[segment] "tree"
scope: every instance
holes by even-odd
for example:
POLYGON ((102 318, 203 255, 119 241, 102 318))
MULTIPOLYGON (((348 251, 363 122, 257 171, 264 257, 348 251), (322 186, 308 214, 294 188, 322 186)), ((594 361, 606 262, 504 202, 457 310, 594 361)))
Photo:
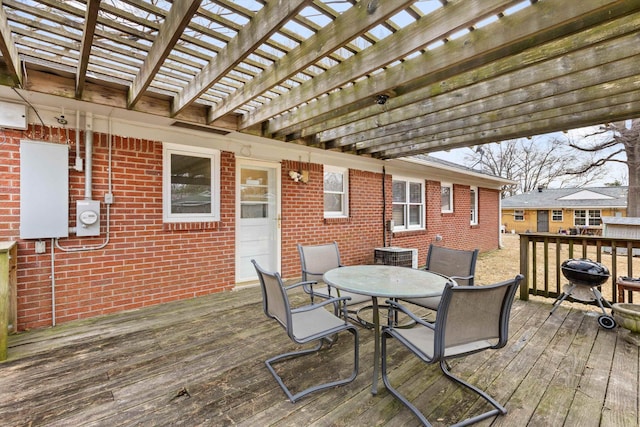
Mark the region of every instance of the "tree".
POLYGON ((582 174, 598 168, 605 164, 614 162, 626 165, 628 172, 628 183, 627 216, 634 217, 640 217, 640 119, 634 119, 625 121, 610 123, 601 126, 594 132, 588 135, 579 142, 573 141, 568 144, 578 151, 593 154, 599 157, 589 162, 584 162, 578 167, 572 170, 577 174, 582 174))
POLYGON ((482 171, 517 182, 515 184, 502 186, 502 198, 535 190, 540 187, 559 186, 566 186, 568 182, 572 187, 580 187, 601 176, 603 172, 597 169, 590 169, 581 174, 576 173, 571 175, 566 173, 576 164, 580 163, 574 150, 568 150, 566 142, 562 138, 546 136, 537 136, 529 139, 523 138, 488 144, 476 147, 473 154, 467 155, 465 159, 470 166, 475 167, 480 166, 482 171))

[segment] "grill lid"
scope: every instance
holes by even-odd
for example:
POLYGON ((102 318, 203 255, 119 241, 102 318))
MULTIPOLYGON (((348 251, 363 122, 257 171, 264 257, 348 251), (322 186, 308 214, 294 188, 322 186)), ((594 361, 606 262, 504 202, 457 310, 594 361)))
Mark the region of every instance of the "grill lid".
POLYGON ((602 264, 587 258, 582 258, 578 259, 568 259, 562 263, 561 268, 563 275, 570 281, 576 284, 590 286, 597 286, 607 281, 610 276, 608 268, 602 264))

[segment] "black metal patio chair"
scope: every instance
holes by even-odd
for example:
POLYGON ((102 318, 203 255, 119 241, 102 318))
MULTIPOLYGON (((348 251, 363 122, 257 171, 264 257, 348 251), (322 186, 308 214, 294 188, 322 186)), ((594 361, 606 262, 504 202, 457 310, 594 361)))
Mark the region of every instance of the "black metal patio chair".
POLYGON ((349 297, 335 298, 327 298, 320 302, 292 308, 289 299, 287 292, 292 289, 302 286, 307 282, 301 282, 285 287, 278 272, 269 272, 261 268, 255 260, 251 260, 257 272, 263 296, 263 308, 266 316, 277 321, 285 330, 290 339, 297 344, 317 343, 313 348, 285 353, 271 358, 265 361, 266 366, 276 380, 291 402, 295 403, 298 399, 312 392, 348 383, 354 380, 358 374, 359 343, 357 327, 347 322, 345 302, 349 297), (343 331, 348 331, 354 335, 354 366, 350 377, 313 386, 294 394, 289 389, 275 370, 273 365, 284 360, 311 354, 319 351, 325 342, 330 343, 334 342, 331 337, 343 331), (324 306, 331 305, 341 306, 344 311, 344 315, 342 319, 331 313, 324 306))
POLYGON ((461 357, 489 349, 499 349, 506 345, 508 338, 508 329, 510 313, 515 294, 523 276, 518 274, 514 279, 487 286, 455 286, 451 283, 447 284, 442 295, 435 323, 426 322, 396 301, 388 300, 390 308, 389 319, 394 315, 393 311, 401 311, 413 319, 417 325, 410 329, 396 328, 392 323, 382 329, 382 377, 387 390, 415 414, 426 427, 431 425, 423 413, 391 385, 387 370, 387 348, 389 339, 394 338, 427 364, 439 363, 442 372, 450 379, 476 393, 494 407, 494 409, 461 421, 456 426, 468 425, 493 416, 506 414, 507 410, 486 392, 452 374, 446 363, 447 359, 461 357))
MULTIPOLYGON (((431 244, 428 253, 426 263, 425 270, 431 271, 442 274, 454 280, 457 285, 466 286, 473 286, 477 258, 479 253, 479 249, 469 250, 461 250, 442 247, 431 244)), ((405 301, 437 312, 442 297, 438 296, 437 297, 417 298, 403 300, 405 301)))
MULTIPOLYGON (((313 302, 315 296, 323 298, 329 298, 333 296, 348 297, 351 299, 345 300, 347 306, 351 306, 371 301, 371 297, 344 291, 339 291, 324 283, 323 278, 323 274, 334 268, 342 267, 338 246, 336 241, 331 243, 315 245, 297 245, 300 257, 302 276, 302 281, 312 281, 318 283, 313 285, 304 285, 304 291, 310 294, 313 302)), ((346 310, 353 315, 350 318, 360 324, 362 324, 355 314, 356 310, 346 310)))

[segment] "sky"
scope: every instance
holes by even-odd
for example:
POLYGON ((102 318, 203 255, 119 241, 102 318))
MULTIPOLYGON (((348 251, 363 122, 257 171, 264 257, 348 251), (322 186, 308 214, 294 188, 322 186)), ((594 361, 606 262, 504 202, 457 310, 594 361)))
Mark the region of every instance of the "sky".
MULTIPOLYGON (((601 179, 592 182, 589 186, 594 187, 603 186, 607 183, 617 180, 621 181, 624 185, 628 184, 626 168, 618 163, 603 165, 606 170, 605 176, 601 179)), ((472 147, 464 147, 466 148, 455 149, 447 151, 442 151, 430 153, 431 156, 467 166, 470 166, 464 157, 473 154, 472 147)), ((587 127, 568 131, 569 138, 576 140, 581 140, 587 135, 592 134, 597 127, 587 127)), ((567 137, 563 133, 558 132, 545 135, 550 138, 555 137, 567 137)))

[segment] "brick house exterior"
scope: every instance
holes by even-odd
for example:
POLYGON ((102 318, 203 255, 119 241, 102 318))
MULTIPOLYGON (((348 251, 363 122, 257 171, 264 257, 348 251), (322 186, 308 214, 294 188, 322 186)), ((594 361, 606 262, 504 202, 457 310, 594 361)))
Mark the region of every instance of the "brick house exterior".
MULTIPOLYGON (((30 125, 27 131, 0 129, 2 163, 0 167, 0 240, 18 241, 18 330, 50 326, 53 318, 58 323, 230 290, 235 287, 236 239, 236 164, 242 144, 216 135, 216 142, 220 148, 220 221, 197 223, 164 223, 162 213, 163 139, 170 138, 160 132, 160 139, 142 139, 133 125, 123 126, 116 132, 131 135, 110 137, 107 132, 98 130, 93 134, 93 198, 104 201, 109 179, 109 140, 111 144, 111 179, 115 203, 110 206, 108 242, 103 248, 89 251, 74 251, 68 249, 101 244, 106 236, 78 237, 73 234, 54 245, 54 239, 45 239, 46 252, 35 253, 33 240, 20 240, 20 141, 26 139, 42 139, 62 143, 76 140, 74 130, 30 125), (55 317, 53 311, 52 287, 55 291, 55 317)), ((424 265, 429 244, 442 237, 440 244, 460 248, 496 249, 499 245, 499 189, 503 179, 484 177, 447 165, 434 167, 400 161, 388 162, 360 159, 348 154, 336 154, 336 159, 346 157, 349 165, 349 218, 325 218, 323 212, 323 161, 304 162, 309 171, 309 183, 295 182, 288 177, 288 170, 301 168, 300 154, 289 144, 282 143, 285 149, 279 148, 281 169, 282 226, 281 233, 281 273, 286 279, 300 276, 297 243, 315 244, 334 240, 338 242, 344 265, 373 263, 373 249, 385 245, 384 219, 390 220, 393 171, 424 175, 426 229, 386 234, 387 242, 395 246, 418 248, 419 264, 424 265), (440 174, 453 184, 454 208, 453 213, 441 213, 440 174), (478 224, 470 225, 469 216, 471 184, 478 188, 478 224)), ((69 168, 69 217, 75 219, 75 201, 82 198, 84 182, 82 173, 69 168)), ((253 145, 256 158, 274 142, 265 140, 253 145)), ((186 137, 172 130, 176 141, 186 137)))
POLYGON ((628 187, 603 187, 540 189, 503 199, 502 204, 501 220, 505 231, 514 233, 537 232, 551 232, 555 233, 584 232, 592 234, 600 234, 602 230, 602 218, 607 217, 626 216, 628 187))

